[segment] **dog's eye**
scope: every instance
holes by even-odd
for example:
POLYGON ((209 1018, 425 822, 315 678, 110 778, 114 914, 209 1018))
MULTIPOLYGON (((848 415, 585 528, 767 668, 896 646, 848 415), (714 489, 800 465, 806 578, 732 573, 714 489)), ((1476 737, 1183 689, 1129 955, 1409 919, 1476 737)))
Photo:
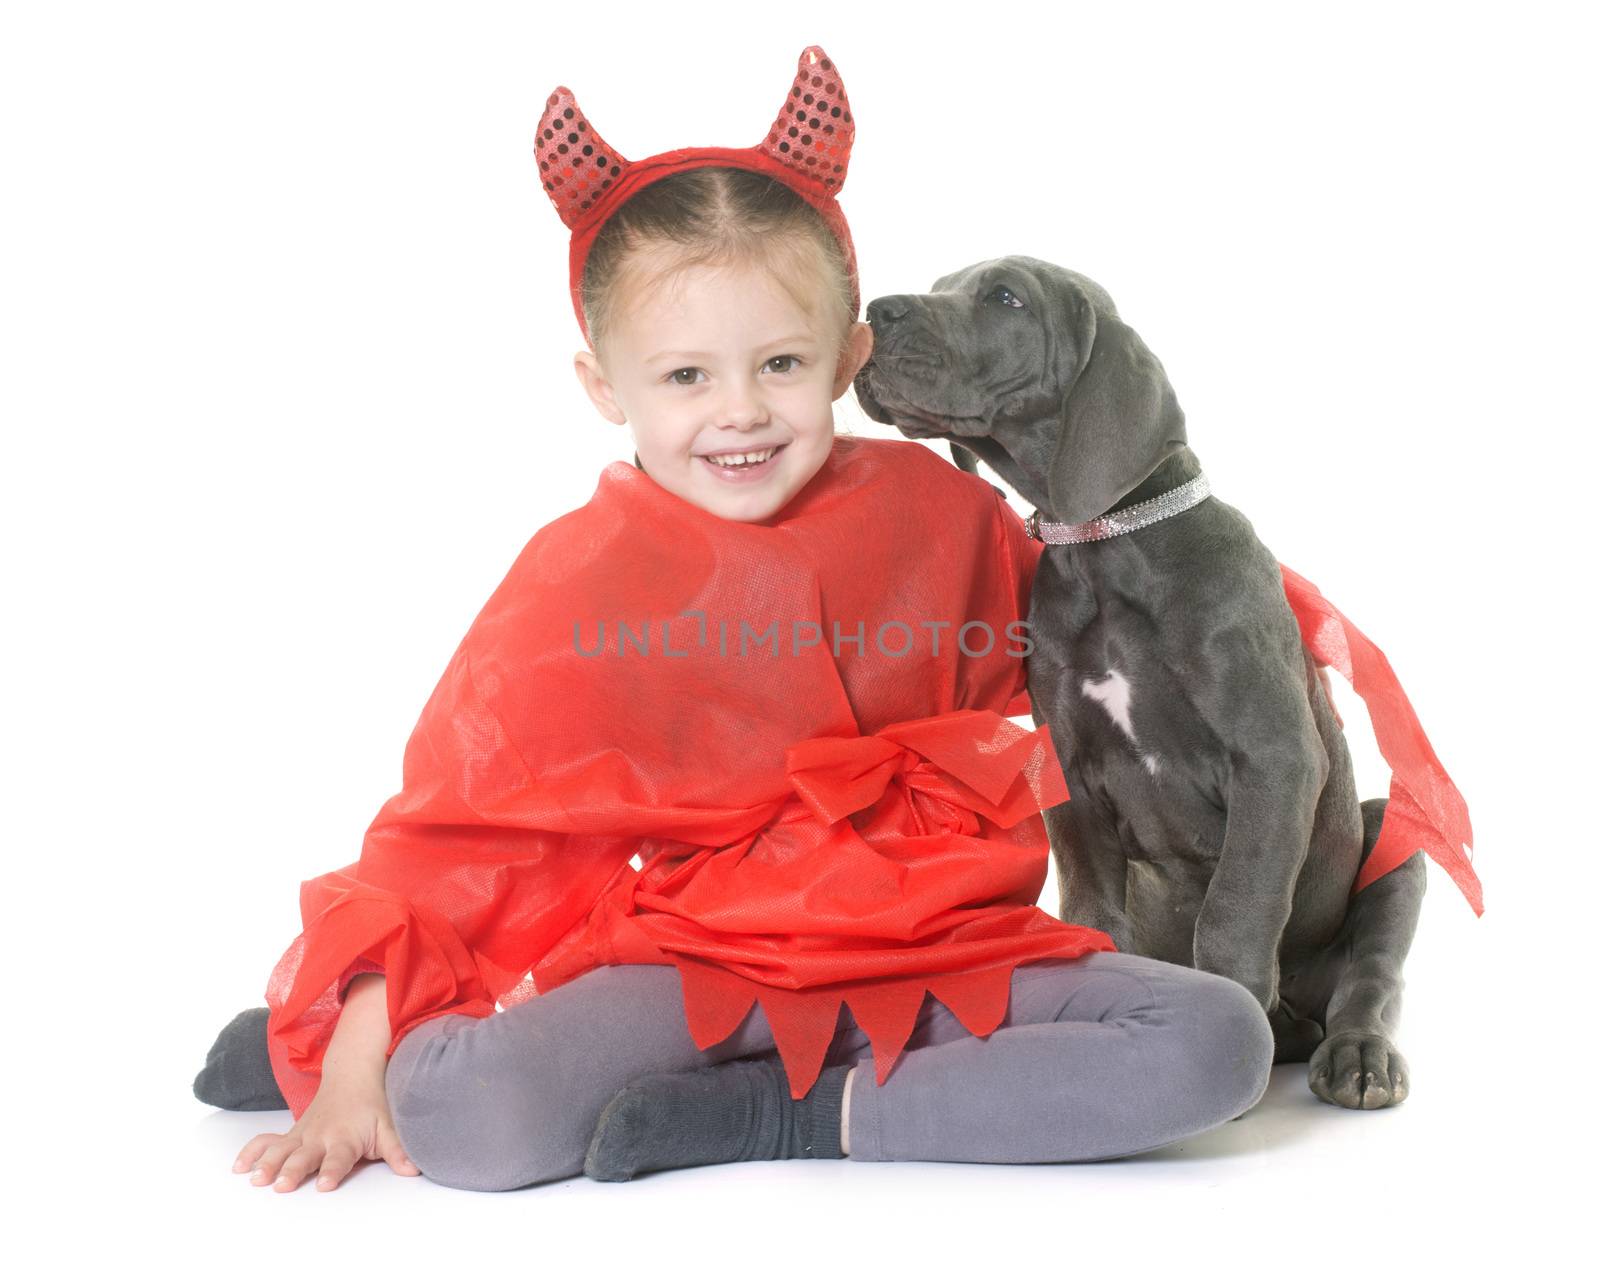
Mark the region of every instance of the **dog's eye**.
POLYGON ((1008 306, 1018 308, 1025 307, 1021 299, 1013 293, 1010 289, 1003 285, 996 285, 985 298, 990 299, 998 298, 1000 302, 1008 306))

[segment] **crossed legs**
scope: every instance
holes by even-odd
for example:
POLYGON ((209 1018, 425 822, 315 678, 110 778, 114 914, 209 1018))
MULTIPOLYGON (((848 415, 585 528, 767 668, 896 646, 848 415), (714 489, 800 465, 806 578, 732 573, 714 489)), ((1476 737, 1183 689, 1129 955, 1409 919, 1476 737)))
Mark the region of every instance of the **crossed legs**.
MULTIPOLYGON (((852 1065, 844 1127, 852 1159, 864 1161, 1066 1162, 1118 1157, 1168 1144, 1227 1121, 1255 1104, 1265 1090, 1273 1056, 1271 1029, 1253 998, 1237 983, 1192 969, 1123 953, 1097 952, 1072 960, 1037 961, 1016 968, 1006 1020, 990 1037, 973 1037, 940 1001, 928 996, 906 1050, 883 1085, 876 1084, 868 1039, 845 1013, 824 1065, 852 1065)), ((408 1154, 431 1180, 461 1189, 502 1190, 578 1175, 597 1120, 611 1097, 635 1078, 774 1053, 774 1042, 759 1004, 727 1038, 704 1051, 696 1048, 687 1030, 676 969, 668 965, 603 966, 547 994, 480 1020, 454 1014, 434 1019, 409 1033, 389 1060, 386 1082, 391 1111, 408 1154)))

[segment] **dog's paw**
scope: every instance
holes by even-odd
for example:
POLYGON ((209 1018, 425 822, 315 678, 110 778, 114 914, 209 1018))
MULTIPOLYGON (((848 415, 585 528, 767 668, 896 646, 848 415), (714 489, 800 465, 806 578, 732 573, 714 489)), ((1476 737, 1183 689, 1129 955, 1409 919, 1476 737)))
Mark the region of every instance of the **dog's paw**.
POLYGON ((1309 1087, 1321 1099, 1332 1104, 1354 1109, 1376 1109, 1401 1103, 1409 1094, 1409 1077, 1405 1060, 1389 1039, 1379 1034, 1359 1032, 1344 1032, 1328 1036, 1310 1057, 1308 1071, 1309 1087))

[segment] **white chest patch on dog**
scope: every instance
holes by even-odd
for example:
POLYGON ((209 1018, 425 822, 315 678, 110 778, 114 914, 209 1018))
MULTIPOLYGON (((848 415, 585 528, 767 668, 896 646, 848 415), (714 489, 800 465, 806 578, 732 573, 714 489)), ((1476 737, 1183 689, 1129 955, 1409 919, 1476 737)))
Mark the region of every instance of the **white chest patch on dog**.
POLYGON ((1082 691, 1084 695, 1099 702, 1105 709, 1112 720, 1130 740, 1136 739, 1130 717, 1131 695, 1131 684, 1121 673, 1113 669, 1107 671, 1106 677, 1097 683, 1085 678, 1082 684, 1082 691))
POLYGON ((1144 765, 1148 771, 1153 776, 1159 775, 1160 765, 1159 758, 1153 754, 1145 754, 1142 759, 1144 765))

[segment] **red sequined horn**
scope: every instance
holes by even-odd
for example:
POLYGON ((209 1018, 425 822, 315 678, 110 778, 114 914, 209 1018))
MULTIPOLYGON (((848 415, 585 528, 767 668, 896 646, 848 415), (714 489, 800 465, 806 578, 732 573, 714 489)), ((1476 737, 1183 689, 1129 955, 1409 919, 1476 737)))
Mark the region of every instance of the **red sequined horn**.
POLYGON ((766 139, 757 148, 804 176, 810 177, 835 197, 845 181, 855 130, 849 102, 840 76, 819 45, 811 45, 801 54, 797 74, 788 96, 766 139))
POLYGON ((549 98, 538 131, 538 150, 542 180, 564 224, 572 229, 594 205, 596 199, 632 164, 607 144, 582 113, 570 89, 559 85, 549 98))
POLYGON ((816 208, 841 245, 850 282, 852 316, 860 310, 860 293, 854 247, 837 195, 846 178, 856 125, 837 69, 818 44, 801 52, 797 72, 786 99, 766 137, 753 147, 683 147, 637 160, 625 159, 598 134, 578 106, 570 89, 560 85, 549 97, 540 123, 536 148, 543 185, 572 236, 569 251, 569 288, 575 314, 587 340, 589 335, 582 302, 582 282, 588 252, 611 212, 654 181, 699 166, 725 166, 760 172, 791 187, 816 208))
MULTIPOLYGON (((835 197, 845 181, 855 130, 852 112, 840 76, 820 46, 812 44, 801 53, 793 83, 764 141, 751 148, 818 186, 820 192, 835 197)), ((565 226, 576 229, 635 165, 607 143, 586 117, 569 88, 562 84, 550 95, 539 124, 537 146, 541 179, 565 226)), ((693 151, 676 150, 640 163, 685 155, 693 151)))

